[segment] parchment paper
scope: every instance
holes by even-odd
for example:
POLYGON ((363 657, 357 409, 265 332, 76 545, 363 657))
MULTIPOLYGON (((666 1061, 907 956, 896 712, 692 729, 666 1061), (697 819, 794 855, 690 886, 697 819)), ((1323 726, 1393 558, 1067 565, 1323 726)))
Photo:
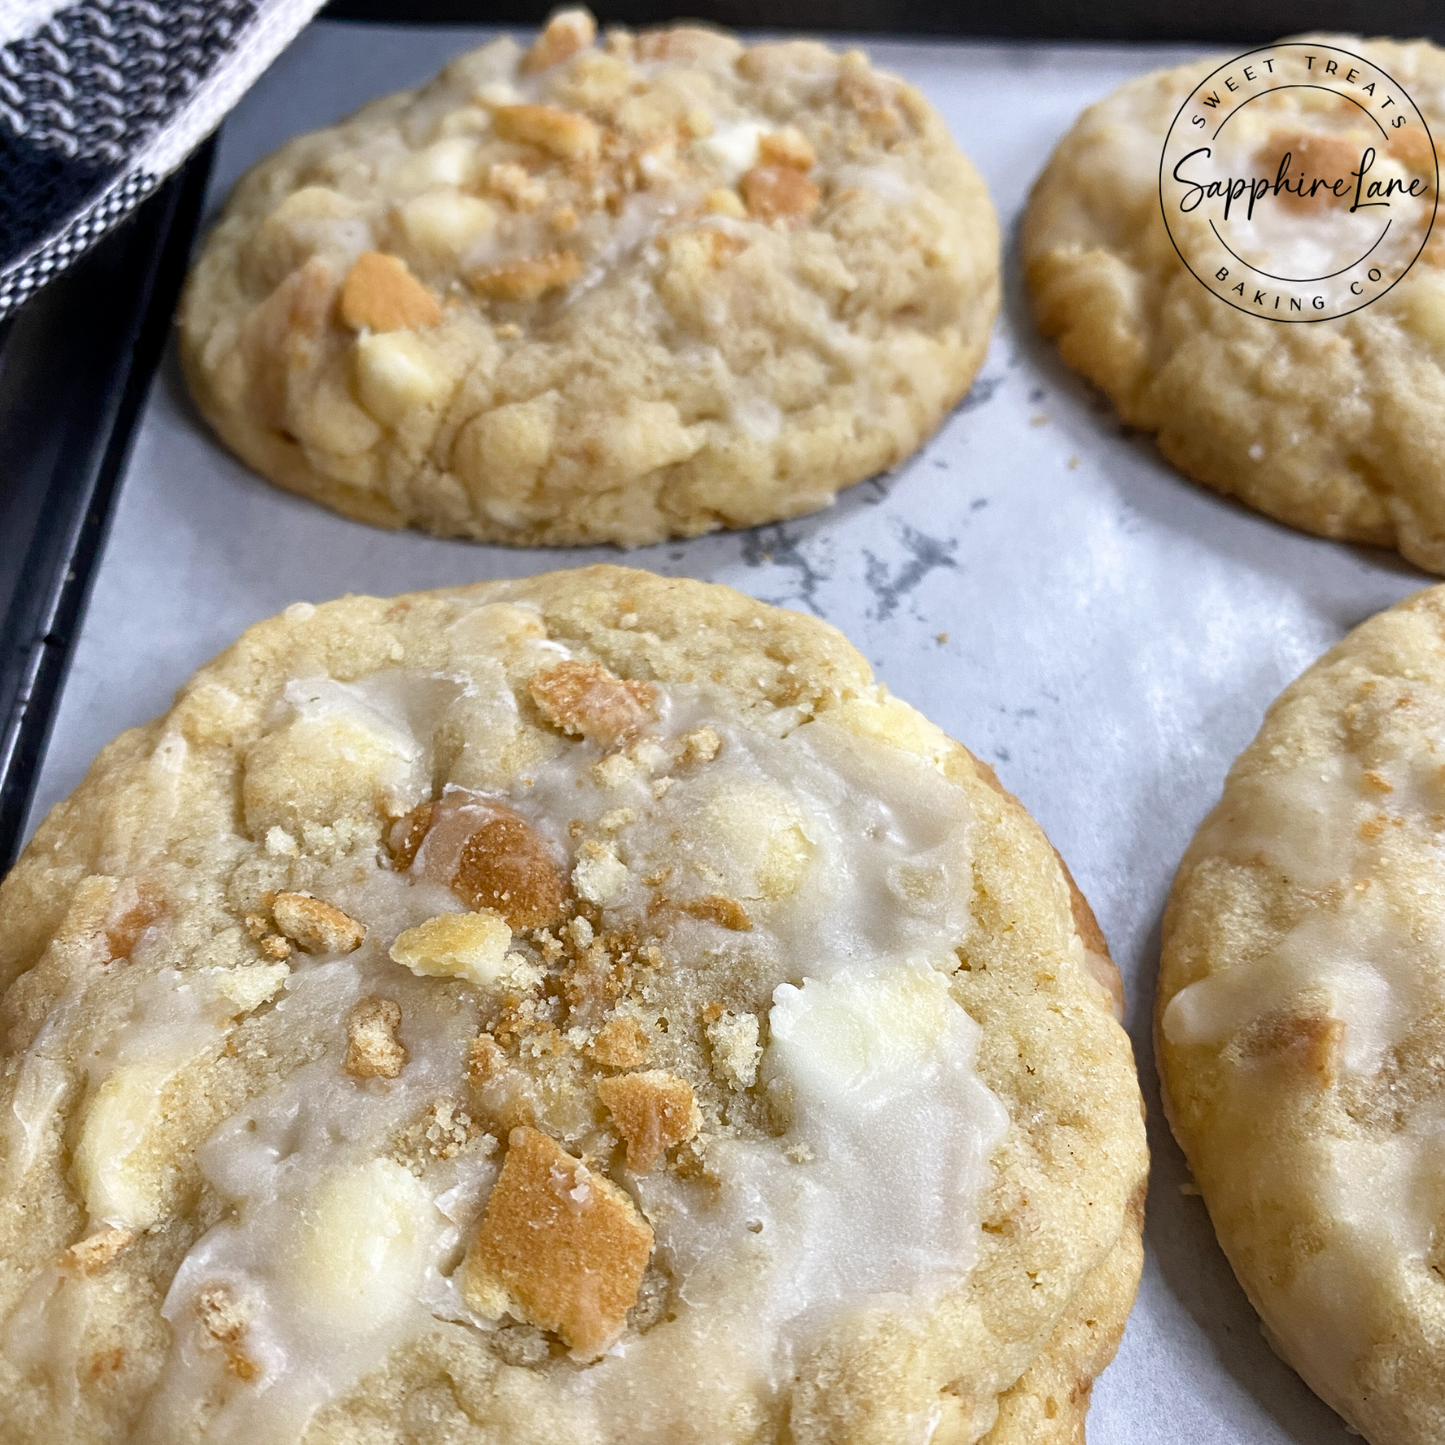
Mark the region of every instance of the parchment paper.
MULTIPOLYGON (((1015 261, 1018 217, 1031 181, 1080 109, 1134 74, 1193 54, 1157 46, 865 43, 874 56, 924 89, 986 176, 1005 227, 1006 304, 990 355, 973 392, 930 445, 895 474, 852 488, 829 510, 793 523, 638 550, 514 551, 370 530, 274 489, 227 456, 196 420, 170 357, 149 402, 39 785, 33 820, 72 789, 109 737, 164 710, 175 687, 248 625, 298 599, 319 601, 350 591, 382 594, 610 559, 726 583, 769 602, 822 615, 847 631, 888 685, 992 763, 1060 847, 1097 912, 1129 988, 1129 1020, 1149 1108, 1154 1161, 1144 1282, 1118 1360, 1096 1386, 1089 1430, 1093 1445, 1344 1444, 1346 1429, 1271 1352, 1213 1237, 1201 1200, 1180 1193, 1188 1174, 1160 1114, 1150 1032, 1161 911, 1176 861, 1280 688, 1359 621, 1431 580, 1391 555, 1305 538, 1181 480, 1146 439, 1130 436, 1032 331, 1015 261)), ((247 165, 295 133, 329 123, 375 95, 423 80, 453 54, 488 37, 479 30, 313 24, 266 74, 223 127, 211 207, 247 165)))

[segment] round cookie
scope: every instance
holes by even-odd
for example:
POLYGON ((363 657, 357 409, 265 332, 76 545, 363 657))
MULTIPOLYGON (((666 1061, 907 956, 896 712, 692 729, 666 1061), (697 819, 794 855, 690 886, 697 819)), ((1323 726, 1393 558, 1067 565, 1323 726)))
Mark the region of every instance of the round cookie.
POLYGON ((968 752, 872 682, 866 663, 831 626, 711 586, 612 567, 393 598, 350 598, 262 622, 187 684, 167 716, 121 736, 43 825, 0 891, 4 1149, 0 1165, 0 1433, 8 1440, 230 1440, 536 1442, 1076 1442, 1093 1377, 1111 1358, 1138 1283, 1146 1147, 1129 1043, 1111 1014, 1108 958, 1087 907, 1037 826, 968 752))
POLYGON ((1439 1228, 1445 1203, 1445 1158, 1439 1143, 1445 1115, 1445 879, 1439 861, 1445 810, 1445 589, 1437 586, 1367 621, 1293 683, 1271 707, 1259 735, 1232 767, 1218 806, 1201 827, 1179 869, 1164 921, 1157 1046, 1166 1110, 1208 1206, 1217 1234, 1275 1349, 1372 1445, 1425 1445, 1445 1437, 1445 1262, 1439 1228))
POLYGON ((512 544, 635 544, 788 518, 826 506, 839 489, 894 465, 918 448, 966 392, 983 359, 998 301, 998 230, 984 184, 924 98, 853 51, 841 56, 807 40, 745 46, 725 33, 689 26, 595 39, 591 16, 572 10, 555 16, 530 51, 505 38, 458 58, 422 89, 381 99, 335 127, 295 139, 242 178, 197 260, 179 311, 182 366, 202 413, 244 462, 279 484, 369 523, 512 544))
MULTIPOLYGON (((1412 562, 1445 573, 1445 246, 1437 230, 1409 272, 1385 296, 1349 315, 1307 324, 1281 323, 1246 314, 1213 295, 1185 268, 1164 224, 1158 186, 1165 135, 1185 98, 1222 56, 1134 79, 1085 112, 1059 145, 1033 190, 1023 229, 1023 254, 1037 322, 1068 364, 1102 389, 1128 425, 1156 434, 1161 451, 1182 473, 1286 523, 1323 536, 1396 547, 1412 562)), ((1445 52, 1428 43, 1310 36, 1343 47, 1382 67, 1404 87, 1438 135, 1445 129, 1445 52)), ((1318 91, 1296 87, 1249 107, 1271 158, 1285 144, 1301 155, 1332 151, 1338 118, 1321 107, 1318 91)), ((1263 148, 1258 170, 1274 175, 1263 148)))

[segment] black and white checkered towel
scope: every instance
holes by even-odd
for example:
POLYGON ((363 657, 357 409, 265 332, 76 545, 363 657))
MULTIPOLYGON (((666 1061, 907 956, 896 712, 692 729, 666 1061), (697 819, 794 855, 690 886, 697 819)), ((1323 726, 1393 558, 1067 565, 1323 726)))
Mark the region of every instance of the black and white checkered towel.
POLYGON ((0 319, 15 309, 31 292, 65 267, 148 195, 214 127, 321 4, 318 0, 0 0, 0 319))

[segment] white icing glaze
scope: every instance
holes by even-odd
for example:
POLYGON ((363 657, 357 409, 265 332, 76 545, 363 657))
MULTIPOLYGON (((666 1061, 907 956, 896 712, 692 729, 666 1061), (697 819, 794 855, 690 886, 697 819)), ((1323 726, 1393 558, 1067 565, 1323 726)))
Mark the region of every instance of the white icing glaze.
MULTIPOLYGON (((709 1168, 723 1180, 719 1192, 657 1172, 631 1181, 681 1291, 676 1318, 620 1345, 569 1385, 582 1401, 602 1397, 629 1414, 635 1441, 668 1445, 678 1429, 678 1399, 705 1417, 699 1381, 750 1376, 764 1395, 783 1387, 797 1357, 854 1311, 902 1306, 905 1313, 966 1276, 975 1256, 978 1196, 1008 1116, 972 1070, 978 1028, 948 996, 946 976, 959 966, 953 948, 968 937, 969 805, 929 761, 871 741, 826 718, 771 736, 731 720, 719 699, 676 686, 661 698, 662 734, 677 737, 707 725, 722 744, 715 760, 679 776, 657 799, 651 776, 665 764, 662 750, 635 746, 636 769, 599 787, 593 747, 581 746, 537 770, 510 800, 562 846, 566 821, 631 811, 610 851, 627 868, 606 899, 604 921, 619 928, 644 915, 651 895, 641 879, 669 866, 668 895, 683 900, 720 892, 743 902, 754 927, 741 936, 684 916, 670 937, 679 955, 705 961, 735 947, 798 982, 778 988, 762 1077, 793 1092, 793 1125, 787 1138, 766 1143, 720 1140, 708 1151, 709 1168), (823 1016, 850 1021, 861 1066, 850 1080, 836 1035, 818 1025, 823 1016)), ((929 1421, 920 1415, 913 1438, 928 1439, 929 1421)))
MULTIPOLYGON (((927 762, 857 736, 826 717, 776 738, 739 723, 720 721, 721 701, 680 687, 666 690, 661 732, 677 736, 710 725, 723 742, 716 760, 680 774, 660 799, 654 795, 652 776, 667 766, 663 749, 633 748, 639 763, 613 786, 598 786, 591 771, 600 754, 590 745, 577 746, 527 777, 510 801, 566 854, 568 821, 595 824, 606 812, 629 808, 636 818, 619 833, 614 848, 628 868, 627 881, 609 898, 606 919, 620 926, 645 915, 653 895, 643 878, 670 867, 666 892, 680 903, 720 892, 743 902, 755 926, 746 936, 749 954, 763 956, 784 975, 824 977, 850 960, 923 954, 949 972, 958 965, 951 949, 965 941, 971 926, 967 891, 954 885, 969 876, 968 809, 964 797, 927 762)), ((715 925, 683 917, 672 935, 685 956, 722 946, 715 925)))
MULTIPOLYGON (((333 1048, 222 1124, 201 1151, 200 1163, 207 1177, 235 1207, 232 1217, 214 1227, 191 1249, 174 1278, 163 1311, 176 1332, 176 1345, 147 1411, 142 1432, 148 1440, 185 1440, 197 1401, 207 1401, 208 1440, 298 1439, 314 1410, 382 1362, 391 1348, 424 1332, 434 1316, 422 1296, 432 1297, 439 1268, 456 1251, 461 1233, 436 1202, 464 1180, 491 1179, 496 1167, 478 1150, 429 1168, 424 1182, 385 1154, 387 1143, 434 1101, 457 1097, 476 1024, 475 1010, 378 958, 378 944, 362 954, 294 974, 280 1008, 297 1010, 306 1026, 335 1020, 333 1048), (408 1062, 397 1081, 355 1080, 338 1068, 346 1038, 338 1023, 369 987, 381 987, 401 1005, 408 1062), (239 1348, 259 1373, 253 1380, 237 1380, 205 1332, 194 1305, 200 1291, 219 1284, 248 1316, 239 1348)), ((400 894, 408 886, 395 875, 380 875, 400 894)))
MULTIPOLYGON (((790 1347, 805 1339, 809 1314, 868 1295, 904 1296, 961 1282, 977 1257, 978 1215, 959 1201, 975 1201, 985 1184, 990 1157, 1007 1130, 1007 1112, 974 1072, 979 1027, 950 997, 946 978, 928 965, 890 962, 877 966, 858 964, 775 991, 762 1076, 789 1097, 792 1122, 786 1141, 800 1162, 790 1162, 775 1145, 724 1143, 716 1166, 724 1178, 723 1199, 717 1209, 671 1211, 662 1236, 687 1279, 697 1277, 716 1248, 717 1231, 754 1233, 767 1260, 766 1287, 755 1300, 755 1328, 772 1330, 790 1347)), ((642 1184, 666 1206, 675 1190, 649 1176, 642 1184)), ((768 1340, 759 1358, 760 1367, 775 1346, 768 1340)))
MULTIPOLYGON (((1372 1080, 1417 1020, 1434 1010, 1445 960, 1445 933, 1439 911, 1428 903, 1431 871, 1445 862, 1419 823, 1441 809, 1439 763, 1432 740, 1414 753, 1393 758, 1367 775, 1357 759, 1342 754, 1305 760, 1288 769, 1232 780, 1225 800, 1200 830, 1197 851, 1243 865, 1263 863, 1317 899, 1269 953, 1253 958, 1221 956, 1210 973, 1179 991, 1165 1008, 1161 1022, 1165 1037, 1174 1045, 1222 1045, 1262 1020, 1287 1013, 1342 1021, 1344 1029, 1336 1066, 1345 1080, 1372 1080), (1392 851, 1403 827, 1416 869, 1392 851)), ((1427 1272, 1445 1202, 1445 1111, 1431 1102, 1402 1113, 1391 1128, 1313 1129, 1282 1152, 1259 1145, 1252 1121, 1271 1117, 1270 1072, 1232 1069, 1224 1127, 1239 1130, 1238 1146, 1252 1151, 1251 1199, 1319 1222, 1331 1245, 1302 1258, 1267 1310, 1278 1347, 1327 1401, 1375 1343, 1369 1328, 1378 1279, 1403 1271, 1427 1272)))
MULTIPOLYGON (((1403 921, 1396 902, 1374 878, 1382 842, 1360 833, 1387 809, 1386 817, 1426 813, 1434 765, 1417 767, 1402 759, 1388 770, 1389 794, 1370 788, 1357 761, 1339 756, 1308 760, 1291 769, 1232 782, 1227 802, 1201 827, 1197 848, 1242 863, 1261 858, 1298 887, 1339 894, 1336 901, 1311 909, 1266 957, 1254 959, 1222 958, 1214 971, 1175 994, 1163 1012, 1165 1038, 1176 1044, 1222 1043, 1247 1026, 1286 1008, 1313 1008, 1344 1022, 1343 1066, 1368 1075, 1426 1006, 1431 992, 1421 966, 1422 951, 1445 960, 1445 937, 1437 928, 1420 938, 1403 921)), ((1385 823, 1384 844, 1394 825, 1385 823)))
POLYGON ((393 807, 402 812, 427 796, 431 785, 431 740, 444 709, 467 689, 454 679, 398 669, 377 673, 353 683, 342 683, 324 675, 293 680, 284 689, 284 705, 291 713, 287 729, 296 747, 325 748, 343 764, 363 767, 375 777, 378 786, 393 799, 393 807))
POLYGON ((165 1117, 164 1089, 186 1065, 218 1052, 230 1021, 267 1001, 281 986, 289 971, 285 964, 258 964, 233 969, 211 968, 182 973, 166 968, 143 979, 134 996, 130 1021, 102 1048, 85 1059, 92 1087, 73 1161, 90 1217, 120 1227, 147 1228, 160 1218, 159 1178, 151 1171, 136 1169, 131 1156, 144 1152, 148 1137, 165 1117))
POLYGON ((69 1075, 61 1065, 41 1052, 32 1049, 23 1061, 12 1104, 12 1112, 19 1126, 23 1140, 20 1152, 20 1173, 28 1172, 36 1160, 45 1131, 61 1099, 69 1086, 69 1075))
MULTIPOLYGON (((694 1404, 697 1386, 718 1375, 751 1377, 765 1395, 782 1387, 801 1358, 827 1332, 846 1332, 849 1319, 874 1308, 912 1315, 943 1291, 964 1281, 978 1254, 977 1201, 1009 1121, 1005 1108, 973 1072, 979 1027, 950 997, 945 977, 926 964, 890 962, 839 968, 826 983, 813 979, 776 989, 763 1074, 790 1095, 792 1123, 785 1139, 764 1143, 725 1139, 709 1150, 709 1165, 722 1181, 717 1192, 657 1172, 633 1180, 669 1270, 683 1282, 675 1319, 623 1344, 572 1385, 577 1392, 608 1397, 611 1410, 626 1407, 638 1445, 668 1445, 678 1427, 674 1389, 694 1404)), ((928 1440, 937 1418, 924 1413, 902 1426, 899 1443, 928 1440)))

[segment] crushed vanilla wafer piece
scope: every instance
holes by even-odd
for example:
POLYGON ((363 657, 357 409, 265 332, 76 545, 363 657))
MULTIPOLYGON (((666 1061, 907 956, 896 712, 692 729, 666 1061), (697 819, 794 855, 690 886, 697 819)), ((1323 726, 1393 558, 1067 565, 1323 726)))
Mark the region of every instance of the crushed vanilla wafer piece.
POLYGON ((440 307, 427 288, 410 273, 404 261, 394 256, 372 251, 363 253, 353 265, 341 287, 338 304, 341 319, 350 329, 384 332, 425 328, 437 325, 441 319, 440 307))
POLYGON ((567 160, 596 158, 600 148, 600 132, 596 124, 585 116, 552 106, 525 103, 499 106, 493 110, 493 121, 496 132, 502 138, 536 146, 561 159, 567 160))
POLYGON ((118 887, 114 905, 104 928, 107 946, 111 960, 128 959, 144 930, 163 915, 165 908, 164 899, 150 886, 143 883, 118 887))
POLYGON ((306 893, 285 892, 277 894, 272 905, 272 911, 278 930, 309 954, 350 953, 360 946, 366 934, 365 927, 337 908, 306 893))
POLYGON ((489 266, 475 268, 466 273, 467 284, 480 296, 495 300, 519 302, 534 302, 548 292, 570 284, 582 274, 582 265, 576 254, 569 249, 542 255, 525 257, 489 266))
POLYGON ((709 191, 703 199, 703 209, 708 213, 728 216, 737 219, 747 216, 747 210, 740 197, 735 191, 725 188, 716 188, 709 191))
POLYGON ((101 1230, 78 1241, 65 1250, 56 1262, 56 1266, 62 1273, 74 1278, 88 1277, 106 1268, 136 1237, 136 1230, 105 1225, 101 1230))
POLYGON ((224 1352, 226 1372, 245 1382, 253 1381, 262 1373, 261 1367, 238 1348, 251 1320, 249 1307, 234 1299, 223 1283, 204 1286, 195 1297, 194 1308, 206 1335, 224 1352))
POLYGON ((1239 1035, 1237 1046, 1243 1059, 1271 1059, 1291 1066, 1301 1077, 1312 1078, 1320 1089, 1331 1088, 1338 1076, 1346 1028, 1344 1020, 1286 1008, 1274 1011, 1257 1020, 1239 1035))
POLYGON ((388 845, 395 868, 399 871, 405 871, 410 868, 432 825, 435 808, 433 802, 426 802, 408 812, 392 826, 388 839, 388 845))
POLYGON ((371 995, 357 1003, 347 1018, 347 1049, 344 1062, 345 1072, 361 1079, 377 1077, 391 1080, 398 1077, 407 1061, 407 1051, 397 1035, 402 1016, 400 1007, 394 1000, 371 995))
POLYGON ((637 1020, 626 1016, 612 1016, 599 1030, 586 1052, 590 1060, 604 1067, 620 1069, 635 1069, 646 1063, 648 1056, 648 1043, 646 1034, 637 1020))
POLYGON ((482 1032, 470 1044, 468 1073, 471 1083, 482 1084, 499 1077, 507 1065, 506 1055, 491 1033, 482 1032))
POLYGON ((485 183, 490 193, 509 202, 518 210, 529 211, 537 209, 547 197, 547 190, 545 184, 532 176, 524 167, 513 162, 493 163, 488 170, 485 183))
POLYGON ((262 914, 247 914, 243 921, 249 936, 256 942, 259 949, 272 959, 283 960, 288 959, 294 950, 291 942, 279 934, 272 931, 262 914))
POLYGON ((762 1050, 759 1044, 759 1021, 755 1014, 747 1013, 736 1015, 724 1010, 721 1015, 705 1022, 705 1032, 711 1051, 712 1070, 716 1076, 734 1090, 744 1090, 752 1087, 756 1082, 762 1050))
POLYGON ((686 733, 679 739, 680 751, 678 762, 680 766, 689 766, 697 763, 712 761, 721 749, 721 738, 713 727, 705 726, 686 733))
POLYGON ((681 903, 681 911, 699 920, 713 922, 731 931, 744 932, 751 931, 753 923, 745 908, 738 901, 719 894, 711 894, 681 903))
POLYGON ((646 1173, 655 1168, 669 1149, 692 1138, 701 1126, 701 1117, 689 1083, 664 1071, 655 1070, 603 1079, 598 1086, 598 1093, 627 1145, 628 1166, 636 1173, 646 1173))
POLYGON ((625 1192, 539 1131, 522 1125, 511 1132, 508 1151, 479 1230, 458 1273, 463 1300, 478 1313, 495 1320, 508 1312, 543 1329, 555 1331, 579 1359, 596 1358, 616 1340, 636 1299, 653 1244, 652 1230, 625 1192))
POLYGON ((211 1338, 220 1344, 235 1344, 242 1338, 249 1322, 249 1313, 222 1284, 211 1284, 200 1289, 195 1298, 195 1308, 203 1327, 211 1338))
POLYGON ((797 128, 789 126, 761 136, 758 145, 760 160, 767 164, 786 166, 802 171, 810 170, 816 163, 816 153, 808 140, 797 128))
POLYGON ((579 898, 604 906, 611 902, 626 885, 629 875, 628 869, 611 847, 588 841, 583 844, 571 877, 573 887, 579 898))
POLYGON ((561 10, 551 17, 542 33, 523 59, 521 68, 524 73, 534 73, 560 63, 592 45, 596 35, 596 23, 591 14, 583 9, 561 10))
POLYGON ((768 222, 780 220, 790 225, 801 225, 815 214, 821 202, 821 192, 818 185, 792 166, 759 165, 745 173, 740 182, 741 194, 750 215, 756 219, 768 222))
POLYGON ((390 958, 419 976, 464 978, 475 986, 487 990, 530 990, 540 981, 542 970, 519 954, 508 954, 512 936, 511 929, 498 913, 484 909, 478 912, 441 914, 399 935, 390 951, 390 958))
POLYGON ((515 930, 546 928, 560 922, 566 911, 567 877, 543 839, 519 813, 500 804, 490 803, 486 819, 473 831, 462 848, 451 889, 474 910, 494 910, 515 930))
POLYGON ((885 133, 894 132, 902 126, 903 118, 898 108, 898 91, 891 82, 866 68, 861 67, 844 69, 835 84, 835 93, 839 101, 853 110, 872 128, 885 133))
POLYGON ((547 722, 567 733, 611 744, 626 740, 640 730, 651 717, 656 690, 646 682, 620 679, 598 663, 568 660, 534 675, 528 682, 528 691, 547 722))

